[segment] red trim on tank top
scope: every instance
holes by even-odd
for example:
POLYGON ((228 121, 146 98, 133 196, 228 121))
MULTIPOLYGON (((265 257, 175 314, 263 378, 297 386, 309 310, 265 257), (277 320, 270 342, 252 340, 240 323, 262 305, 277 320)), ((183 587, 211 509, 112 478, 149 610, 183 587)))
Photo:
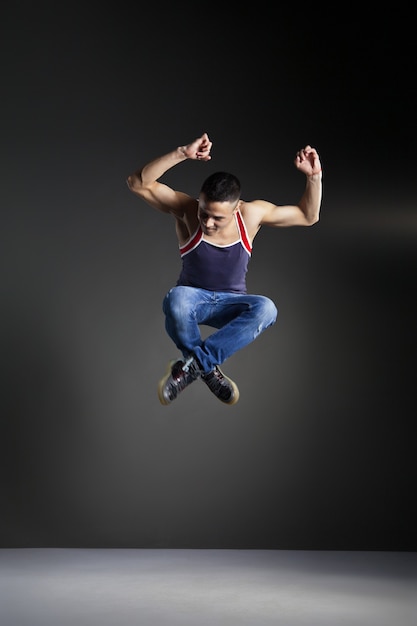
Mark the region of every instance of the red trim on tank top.
MULTIPOLYGON (((249 255, 251 255, 252 249, 247 233, 245 225, 243 219, 239 210, 236 210, 236 216, 237 224, 242 245, 245 248, 249 255)), ((200 225, 194 234, 188 242, 182 246, 179 246, 180 255, 182 256, 186 254, 199 245, 199 244, 203 238, 203 233, 200 225)))
POLYGON ((252 247, 249 240, 246 229, 243 219, 239 210, 237 210, 236 214, 238 225, 239 230, 242 242, 248 253, 251 254, 252 250, 252 247))
POLYGON ((190 251, 194 248, 199 244, 203 236, 203 232, 202 231, 201 226, 199 226, 194 234, 188 242, 182 246, 179 247, 180 253, 181 255, 185 254, 190 251))

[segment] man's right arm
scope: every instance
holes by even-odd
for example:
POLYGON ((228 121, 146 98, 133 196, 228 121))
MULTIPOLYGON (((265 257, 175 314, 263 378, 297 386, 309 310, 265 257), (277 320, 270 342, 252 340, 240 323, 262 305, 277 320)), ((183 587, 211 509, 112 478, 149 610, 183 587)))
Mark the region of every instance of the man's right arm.
POLYGON ((210 152, 212 144, 206 133, 194 141, 186 146, 181 146, 170 152, 150 162, 130 175, 127 179, 127 183, 130 190, 141 198, 151 206, 163 212, 176 214, 181 213, 181 208, 189 198, 186 194, 174 190, 158 180, 167 171, 185 160, 190 159, 206 161, 210 160, 210 152))

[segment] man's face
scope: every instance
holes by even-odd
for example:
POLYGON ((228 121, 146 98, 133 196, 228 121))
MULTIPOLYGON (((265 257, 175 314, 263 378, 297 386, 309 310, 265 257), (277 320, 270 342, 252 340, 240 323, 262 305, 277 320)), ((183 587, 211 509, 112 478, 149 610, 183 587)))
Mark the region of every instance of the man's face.
POLYGON ((238 202, 213 202, 207 201, 202 193, 199 198, 198 217, 204 235, 210 236, 220 232, 226 229, 234 219, 234 214, 238 206, 238 202))

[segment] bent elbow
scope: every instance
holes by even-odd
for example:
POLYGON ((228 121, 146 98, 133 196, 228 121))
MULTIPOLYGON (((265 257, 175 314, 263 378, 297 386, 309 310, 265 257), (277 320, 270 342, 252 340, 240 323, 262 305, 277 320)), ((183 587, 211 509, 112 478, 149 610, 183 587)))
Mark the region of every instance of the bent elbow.
POLYGON ((143 186, 142 182, 141 177, 136 174, 131 174, 133 175, 128 176, 126 180, 127 185, 130 190, 134 193, 140 195, 143 190, 143 186))
POLYGON ((319 222, 319 213, 316 213, 316 214, 308 216, 307 221, 307 226, 312 226, 319 222))

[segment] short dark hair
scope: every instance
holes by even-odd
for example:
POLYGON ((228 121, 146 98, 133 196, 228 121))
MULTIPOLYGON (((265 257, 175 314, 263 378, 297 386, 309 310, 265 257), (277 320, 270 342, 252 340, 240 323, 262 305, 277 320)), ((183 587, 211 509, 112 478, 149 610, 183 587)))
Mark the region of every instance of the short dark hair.
POLYGON ((235 175, 225 172, 215 172, 208 177, 203 183, 200 192, 203 193, 208 201, 217 202, 233 202, 239 200, 241 192, 241 183, 235 175))

